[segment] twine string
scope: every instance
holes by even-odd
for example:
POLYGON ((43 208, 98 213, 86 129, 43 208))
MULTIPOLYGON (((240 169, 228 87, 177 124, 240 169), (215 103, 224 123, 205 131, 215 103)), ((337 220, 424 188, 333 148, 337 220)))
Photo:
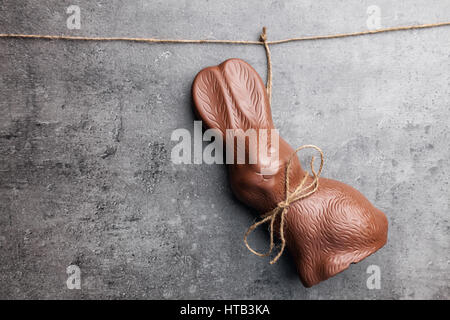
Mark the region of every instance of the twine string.
POLYGON ((269 47, 269 45, 267 39, 267 28, 263 26, 263 30, 261 36, 260 34, 260 39, 262 40, 266 52, 267 62, 267 81, 266 85, 269 103, 269 105, 271 104, 272 86, 272 72, 271 53, 269 47))
MULTIPOLYGON (((249 251, 258 256, 262 257, 269 256, 272 252, 274 248, 274 226, 279 216, 279 228, 278 232, 281 244, 279 252, 269 263, 274 264, 281 256, 286 246, 286 241, 284 233, 285 220, 290 207, 295 202, 305 198, 316 192, 319 187, 319 177, 322 171, 324 162, 324 155, 321 149, 314 145, 303 145, 295 150, 291 155, 288 161, 285 172, 285 197, 283 201, 279 202, 275 208, 261 216, 261 220, 250 226, 244 236, 244 242, 249 251), (311 157, 310 166, 312 180, 309 184, 305 185, 309 175, 308 171, 293 192, 290 192, 290 170, 293 157, 300 151, 309 148, 314 149, 320 153, 321 164, 317 173, 314 168, 314 163, 315 157, 311 157), (248 237, 256 228, 270 221, 269 229, 270 235, 270 243, 268 251, 264 253, 256 252, 248 243, 248 237)), ((176 39, 137 38, 133 37, 95 37, 73 36, 30 34, 14 34, 0 33, 0 38, 42 39, 51 40, 69 40, 92 41, 120 41, 154 43, 193 43, 201 44, 205 43, 220 44, 263 45, 265 49, 267 58, 267 79, 266 88, 270 106, 272 95, 272 69, 271 54, 269 45, 273 45, 291 42, 332 39, 340 38, 362 36, 390 32, 450 26, 450 21, 437 23, 395 27, 349 33, 311 36, 284 39, 272 41, 268 41, 267 36, 267 30, 265 26, 260 36, 260 41, 203 39, 205 40, 176 39)))
MULTIPOLYGON (((286 167, 285 176, 285 199, 277 204, 274 209, 262 215, 261 220, 250 226, 244 236, 244 242, 249 251, 258 256, 263 257, 270 255, 274 247, 274 227, 278 216, 280 217, 280 221, 278 233, 281 243, 281 247, 278 253, 270 262, 270 264, 276 263, 281 256, 286 246, 286 242, 284 232, 285 219, 291 204, 294 202, 307 197, 315 192, 319 186, 319 177, 323 168, 324 156, 322 150, 318 147, 314 145, 303 145, 295 150, 290 156, 286 167), (300 183, 292 193, 290 191, 290 170, 293 157, 302 149, 311 148, 316 150, 320 153, 321 163, 317 173, 314 168, 314 157, 311 158, 310 167, 313 179, 311 183, 305 186, 309 174, 305 171, 305 175, 300 183), (270 243, 269 250, 265 253, 258 252, 251 248, 247 240, 249 235, 257 228, 261 225, 270 222, 269 229, 270 243)), ((267 29, 264 27, 260 38, 264 45, 267 58, 267 82, 266 86, 269 102, 271 105, 272 81, 272 68, 271 55, 269 47, 269 41, 267 41, 267 29)))
MULTIPOLYGON (((0 38, 19 38, 57 40, 73 40, 96 41, 127 41, 136 42, 159 43, 200 43, 223 44, 261 45, 265 45, 264 42, 259 41, 237 40, 198 39, 167 39, 147 38, 125 37, 95 37, 75 36, 53 35, 29 34, 0 33, 0 38)), ((349 33, 344 33, 325 35, 308 36, 291 38, 272 41, 267 41, 268 45, 280 44, 289 42, 302 41, 319 40, 340 38, 360 36, 381 33, 419 29, 432 28, 446 26, 450 26, 450 21, 435 23, 393 27, 349 33)))

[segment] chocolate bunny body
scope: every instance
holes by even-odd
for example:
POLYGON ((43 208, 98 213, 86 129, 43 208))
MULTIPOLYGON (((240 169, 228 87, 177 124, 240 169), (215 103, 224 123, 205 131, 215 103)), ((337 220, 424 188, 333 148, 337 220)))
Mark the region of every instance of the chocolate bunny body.
MULTIPOLYGON (((301 281, 308 288, 344 270, 352 263, 359 262, 386 244, 388 223, 385 215, 371 204, 365 197, 352 187, 331 179, 319 178, 319 187, 312 195, 291 204, 285 218, 284 236, 289 250, 294 258, 301 281)), ((227 129, 254 129, 257 133, 262 129, 274 129, 266 89, 260 77, 250 65, 240 59, 229 59, 218 66, 208 67, 199 72, 194 81, 192 91, 197 116, 201 119, 206 127, 219 130, 227 145, 230 141, 226 139, 227 129)), ((261 161, 260 153, 255 164, 228 164, 231 187, 238 199, 261 213, 269 212, 284 200, 286 165, 294 151, 275 131, 270 131, 278 141, 278 160, 268 164, 261 161), (265 174, 269 166, 271 174, 265 174)), ((292 161, 289 175, 291 193, 307 174, 303 169, 296 155, 292 161)), ((261 153, 261 147, 256 151, 246 148, 247 158, 251 152, 261 153)), ((307 182, 313 178, 307 177, 307 182)), ((269 147, 270 152, 275 151, 269 147)))

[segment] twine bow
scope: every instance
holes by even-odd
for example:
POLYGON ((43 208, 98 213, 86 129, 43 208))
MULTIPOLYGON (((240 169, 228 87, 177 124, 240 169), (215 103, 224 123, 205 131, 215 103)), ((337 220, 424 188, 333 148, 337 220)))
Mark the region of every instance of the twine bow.
POLYGON ((303 145, 295 150, 290 157, 287 164, 285 174, 285 200, 279 202, 274 209, 262 215, 260 220, 249 227, 244 237, 244 242, 247 248, 254 254, 258 256, 263 257, 270 255, 274 247, 274 225, 278 216, 280 216, 280 220, 279 235, 281 243, 281 248, 277 255, 270 262, 270 264, 274 264, 281 256, 285 248, 286 242, 284 235, 284 227, 286 215, 289 209, 291 204, 312 194, 319 188, 319 177, 323 168, 324 158, 322 150, 318 147, 314 145, 303 145), (301 182, 291 194, 290 190, 289 178, 291 163, 294 156, 299 150, 310 148, 317 150, 320 154, 321 162, 317 173, 314 168, 314 155, 311 159, 310 164, 312 175, 312 182, 305 186, 309 174, 306 172, 304 177, 301 182), (258 227, 266 222, 270 222, 270 245, 269 250, 265 253, 260 253, 251 248, 247 241, 248 235, 258 227))

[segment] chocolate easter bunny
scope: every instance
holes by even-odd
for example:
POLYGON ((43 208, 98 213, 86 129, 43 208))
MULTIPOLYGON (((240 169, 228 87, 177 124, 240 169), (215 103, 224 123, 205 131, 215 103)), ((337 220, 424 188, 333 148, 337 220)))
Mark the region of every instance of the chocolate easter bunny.
MULTIPOLYGON (((388 221, 385 215, 371 204, 361 193, 349 186, 337 181, 310 175, 302 167, 291 146, 272 130, 274 136, 278 139, 277 148, 278 160, 269 164, 271 171, 267 174, 267 163, 259 160, 252 164, 236 163, 227 165, 232 189, 237 198, 260 213, 266 213, 276 209, 285 210, 284 222, 280 222, 281 216, 274 220, 275 229, 281 225, 281 230, 275 234, 280 238, 280 232, 294 260, 302 283, 308 288, 346 269, 352 263, 357 263, 383 246, 387 240, 388 221), (283 206, 287 194, 293 193, 300 184, 317 185, 313 193, 283 206), (286 174, 290 182, 286 184, 286 174), (286 170, 289 163, 290 169, 286 170)), ((217 66, 208 67, 199 72, 194 81, 192 89, 196 115, 202 120, 205 127, 216 129, 220 132, 227 146, 231 142, 226 138, 228 129, 245 131, 251 129, 257 131, 274 129, 267 92, 261 78, 250 65, 239 59, 230 59, 217 66)), ((246 148, 246 158, 267 149, 272 153, 274 149, 270 148, 246 148)), ((255 159, 263 159, 262 154, 257 154, 255 159)))

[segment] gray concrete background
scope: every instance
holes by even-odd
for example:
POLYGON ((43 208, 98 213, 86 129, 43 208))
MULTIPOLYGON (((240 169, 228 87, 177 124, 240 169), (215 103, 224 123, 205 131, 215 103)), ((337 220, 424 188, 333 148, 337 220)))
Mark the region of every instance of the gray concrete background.
MULTIPOLYGON (((272 47, 274 69, 273 118, 283 137, 293 146, 310 143, 320 146, 327 156, 323 175, 351 184, 387 214, 390 224, 388 244, 380 251, 333 278, 307 290, 300 283, 288 253, 275 265, 250 253, 243 245, 242 236, 256 216, 232 196, 223 165, 173 165, 170 160, 172 130, 179 128, 193 129, 191 83, 198 70, 235 56, 251 63, 265 80, 265 55, 262 47, 222 45, 163 45, 0 39, 0 298, 175 298, 362 299, 450 299, 449 207, 450 27, 436 29, 390 33, 364 37, 286 44, 272 47), (77 264, 82 270, 82 290, 67 290, 66 266, 77 264), (373 264, 381 268, 381 290, 366 289, 366 268, 373 264)), ((450 21, 450 1, 319 1, 109 1, 34 1, 0 0, 0 32, 106 36, 239 39, 257 40, 262 26, 267 25, 270 39, 365 30, 368 5, 380 6, 382 27, 450 21), (65 9, 73 3, 81 7, 81 30, 67 30, 65 9)), ((258 230, 251 241, 260 249, 267 245, 268 234, 258 230)))

